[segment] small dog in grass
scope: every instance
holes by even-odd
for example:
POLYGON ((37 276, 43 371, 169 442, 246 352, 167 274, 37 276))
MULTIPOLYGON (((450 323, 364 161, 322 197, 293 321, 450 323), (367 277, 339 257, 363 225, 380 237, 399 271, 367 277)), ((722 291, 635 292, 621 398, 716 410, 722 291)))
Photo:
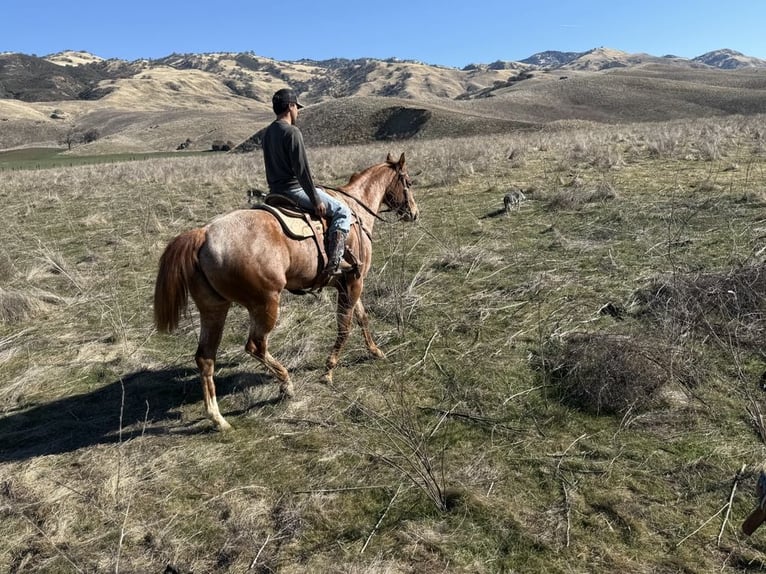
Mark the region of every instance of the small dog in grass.
POLYGON ((526 199, 525 195, 521 189, 515 189, 505 194, 503 201, 505 213, 510 213, 511 209, 515 207, 515 208, 520 209, 520 203, 526 199))

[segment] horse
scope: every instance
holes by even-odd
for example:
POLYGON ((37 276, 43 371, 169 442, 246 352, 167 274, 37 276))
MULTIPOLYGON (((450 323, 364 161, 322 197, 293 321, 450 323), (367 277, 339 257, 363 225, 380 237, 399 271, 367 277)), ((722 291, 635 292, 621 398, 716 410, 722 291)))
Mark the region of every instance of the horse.
MULTIPOLYGON (((299 241, 288 237, 274 215, 263 209, 239 209, 215 218, 206 225, 183 232, 170 240, 160 258, 154 293, 154 323, 160 333, 172 332, 178 325, 191 296, 199 312, 200 331, 195 360, 200 372, 206 414, 220 431, 229 429, 230 425, 221 414, 217 403, 214 378, 215 362, 228 312, 233 303, 243 306, 249 313, 249 333, 244 350, 266 367, 277 379, 280 399, 293 398, 294 390, 288 371, 268 350, 268 337, 278 321, 281 291, 303 292, 312 288, 320 270, 318 246, 309 240, 299 241)), ((410 189, 411 184, 403 152, 397 161, 389 153, 385 161, 352 175, 348 183, 334 190, 350 207, 354 220, 346 247, 357 257, 356 269, 333 278, 328 285, 337 288, 337 337, 325 364, 324 379, 330 383, 340 354, 350 332, 352 318, 356 319, 369 352, 375 359, 385 357, 371 336, 368 316, 361 300, 364 282, 372 263, 372 230, 381 207, 385 205, 403 221, 415 221, 420 214, 410 189)))

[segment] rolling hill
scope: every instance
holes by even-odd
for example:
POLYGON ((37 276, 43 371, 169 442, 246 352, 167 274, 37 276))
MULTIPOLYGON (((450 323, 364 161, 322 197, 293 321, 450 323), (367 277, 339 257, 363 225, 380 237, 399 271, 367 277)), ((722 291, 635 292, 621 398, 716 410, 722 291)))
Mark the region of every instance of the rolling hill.
POLYGON ((0 150, 21 147, 58 147, 85 132, 97 133, 98 137, 86 144, 74 146, 69 153, 99 153, 145 151, 170 151, 189 139, 188 150, 208 150, 216 139, 236 143, 246 141, 271 119, 270 95, 285 84, 295 88, 308 106, 300 120, 308 142, 313 145, 339 145, 382 139, 437 138, 535 128, 565 119, 613 123, 651 121, 730 114, 766 113, 766 61, 728 50, 714 51, 690 60, 677 57, 627 53, 605 47, 583 52, 543 52, 519 62, 499 61, 456 69, 397 59, 379 60, 372 59, 280 62, 248 53, 172 54, 159 60, 106 60, 85 52, 65 52, 44 57, 10 53, 0 55, 0 150))

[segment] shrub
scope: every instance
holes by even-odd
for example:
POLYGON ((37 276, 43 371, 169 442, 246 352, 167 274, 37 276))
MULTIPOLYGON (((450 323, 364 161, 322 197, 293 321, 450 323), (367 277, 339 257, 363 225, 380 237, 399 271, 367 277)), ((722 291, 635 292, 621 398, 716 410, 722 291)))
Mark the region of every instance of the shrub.
POLYGON ((640 338, 626 335, 575 333, 563 339, 549 338, 535 357, 532 364, 542 373, 546 383, 552 386, 559 395, 563 403, 581 410, 598 414, 624 414, 631 410, 638 411, 647 410, 656 400, 660 389, 671 382, 678 382, 686 386, 695 386, 697 378, 695 374, 679 367, 674 350, 649 337, 640 338))
POLYGON ((232 141, 214 140, 211 145, 212 151, 217 152, 226 152, 232 150, 235 146, 232 141))
POLYGON ((82 138, 83 143, 90 143, 95 141, 100 138, 100 134, 99 129, 93 128, 88 130, 83 133, 82 138))
POLYGON ((700 335, 715 335, 715 339, 757 349, 761 345, 766 331, 766 264, 745 266, 726 272, 690 274, 677 274, 653 279, 648 286, 637 291, 633 297, 636 314, 663 323, 672 322, 675 331, 700 335))

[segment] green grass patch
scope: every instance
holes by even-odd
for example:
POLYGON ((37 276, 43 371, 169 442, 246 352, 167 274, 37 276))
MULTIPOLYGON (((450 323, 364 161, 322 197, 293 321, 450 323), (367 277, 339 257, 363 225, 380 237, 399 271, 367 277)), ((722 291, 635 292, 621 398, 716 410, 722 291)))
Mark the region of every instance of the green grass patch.
POLYGON ((211 152, 160 152, 138 153, 125 153, 94 155, 66 155, 66 148, 25 148, 16 150, 0 151, 0 171, 19 170, 33 170, 80 166, 81 165, 106 164, 120 162, 139 161, 147 159, 154 159, 184 156, 204 155, 211 152))

